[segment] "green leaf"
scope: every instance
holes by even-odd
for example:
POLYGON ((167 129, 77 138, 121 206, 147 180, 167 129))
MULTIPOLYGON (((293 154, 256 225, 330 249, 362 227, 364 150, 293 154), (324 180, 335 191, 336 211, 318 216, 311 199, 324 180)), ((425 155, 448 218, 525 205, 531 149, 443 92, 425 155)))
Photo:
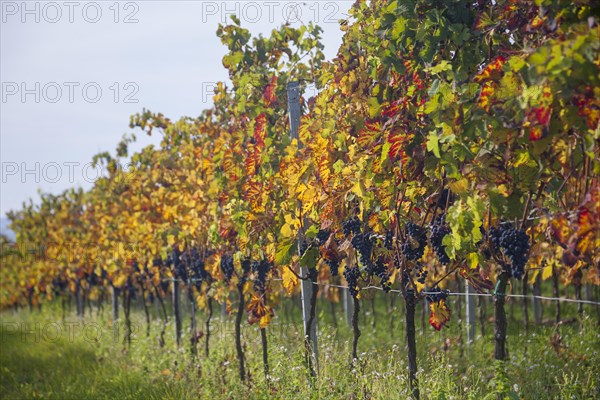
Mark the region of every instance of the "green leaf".
POLYGON ((427 150, 433 152, 433 153, 437 158, 441 158, 439 150, 439 142, 437 134, 435 131, 428 133, 428 137, 426 147, 427 145, 427 150))
POLYGON ((287 265, 290 261, 295 252, 295 247, 294 249, 295 240, 290 242, 282 242, 278 243, 276 252, 275 257, 275 265, 287 265))
POLYGON ((317 225, 312 225, 306 230, 305 234, 306 236, 307 237, 311 239, 315 238, 317 234, 319 231, 319 229, 317 225))
POLYGON ((316 267, 318 259, 319 259, 320 252, 319 252, 318 248, 311 246, 305 252, 302 256, 300 260, 300 264, 301 266, 305 266, 310 269, 316 267))
POLYGON ((446 60, 444 60, 432 67, 427 69, 430 73, 434 74, 438 74, 445 71, 453 69, 452 68, 452 64, 446 60))

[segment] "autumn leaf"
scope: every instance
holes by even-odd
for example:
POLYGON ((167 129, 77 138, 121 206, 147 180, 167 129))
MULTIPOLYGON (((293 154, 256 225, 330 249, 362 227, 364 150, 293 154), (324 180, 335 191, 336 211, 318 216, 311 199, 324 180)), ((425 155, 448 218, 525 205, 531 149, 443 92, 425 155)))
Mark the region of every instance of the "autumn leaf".
POLYGON ((294 289, 298 284, 298 278, 289 267, 287 267, 287 266, 283 268, 282 273, 283 287, 288 291, 286 292, 291 295, 294 289))
POLYGON ((402 130, 396 129, 388 134, 387 142, 391 145, 388 153, 390 159, 395 161, 401 159, 404 165, 407 158, 406 148, 412 139, 414 135, 408 133, 402 130))
POLYGON ((247 146, 247 152, 245 162, 244 161, 245 167, 246 176, 250 177, 254 176, 257 172, 260 161, 260 151, 257 146, 250 143, 247 146))
POLYGON ((466 268, 462 268, 458 271, 462 277, 468 280, 469 284, 478 293, 483 293, 487 290, 491 290, 494 286, 493 282, 486 277, 481 274, 479 269, 466 268))
POLYGON ((277 86, 278 78, 275 74, 270 80, 268 85, 266 87, 263 94, 264 100, 267 107, 271 106, 276 100, 276 90, 277 86))
POLYGON ((481 89, 481 90, 478 102, 479 107, 480 107, 486 111, 489 112, 493 103, 493 97, 496 91, 496 84, 492 82, 486 82, 481 89))
POLYGON ((435 329, 439 331, 450 319, 451 312, 448 306, 446 305, 445 300, 441 300, 438 302, 434 302, 430 303, 430 315, 429 322, 435 329))
POLYGON ((266 328, 269 324, 274 313, 271 307, 267 306, 264 302, 264 299, 261 297, 256 295, 252 295, 252 297, 248 304, 246 308, 248 315, 248 320, 249 324, 253 324, 259 322, 260 328, 266 328))
POLYGON ((265 144, 266 132, 266 114, 262 112, 256 119, 254 133, 254 138, 257 148, 264 148, 265 144))
POLYGON ((502 71, 503 66, 507 59, 503 56, 498 56, 491 62, 473 79, 477 82, 483 82, 493 80, 497 81, 501 77, 502 71))
POLYGON ((359 132, 357 141, 361 148, 367 150, 371 149, 380 138, 382 133, 382 126, 381 122, 375 121, 370 122, 366 122, 364 128, 359 132))

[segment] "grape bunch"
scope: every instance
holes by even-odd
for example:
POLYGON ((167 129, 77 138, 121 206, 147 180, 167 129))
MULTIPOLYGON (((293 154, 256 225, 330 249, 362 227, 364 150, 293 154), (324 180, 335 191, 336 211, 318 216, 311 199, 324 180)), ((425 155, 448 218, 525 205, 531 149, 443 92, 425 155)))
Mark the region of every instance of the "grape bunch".
POLYGON ((446 235, 451 233, 451 229, 449 227, 445 222, 445 216, 439 216, 434 219, 430 225, 430 233, 429 240, 430 244, 435 252, 437 257, 441 264, 447 264, 451 261, 445 251, 445 247, 443 244, 443 239, 446 235))
POLYGON ((187 273, 184 262, 182 261, 181 256, 182 255, 177 246, 173 246, 170 254, 167 261, 167 264, 172 265, 173 270, 175 278, 181 278, 187 281, 187 273))
POLYGON ((129 295, 130 299, 135 300, 137 300, 135 287, 132 281, 131 277, 128 277, 126 282, 125 289, 128 293, 128 297, 129 295))
POLYGON ((189 276, 196 281, 196 285, 199 289, 203 281, 209 283, 212 281, 212 277, 209 272, 205 268, 205 263, 200 254, 196 248, 192 248, 187 250, 183 253, 181 257, 185 264, 186 264, 189 271, 189 276))
POLYGON ((438 302, 447 298, 449 294, 449 290, 443 290, 438 287, 434 287, 434 288, 428 290, 429 294, 426 297, 427 301, 431 303, 436 302, 438 302))
POLYGON ((358 280, 361 275, 360 269, 357 267, 346 267, 344 271, 344 278, 346 279, 351 296, 355 298, 358 294, 358 290, 357 286, 358 284, 358 280))
POLYGON ((389 282, 390 274, 387 267, 380 258, 374 265, 371 269, 372 275, 377 276, 380 280, 380 285, 385 293, 389 292, 391 288, 391 283, 389 282))
POLYGON ((404 256, 406 260, 417 260, 423 256, 423 255, 427 240, 426 239, 426 231, 421 227, 413 223, 409 222, 406 224, 407 239, 401 246, 401 251, 404 256))
POLYGON ((449 194, 450 194, 448 189, 444 189, 441 194, 438 200, 437 206, 442 209, 445 209, 446 207, 446 203, 448 202, 448 198, 449 194))
POLYGON ((93 270, 91 273, 87 275, 86 279, 88 283, 90 286, 94 286, 99 285, 100 281, 99 277, 93 270))
POLYGON ((327 265, 328 265, 330 270, 331 276, 338 276, 339 272, 339 260, 333 258, 329 259, 326 258, 325 261, 327 265))
POLYGON ((160 258, 155 258, 152 263, 153 267, 162 267, 163 265, 163 260, 160 258))
POLYGON ((266 289, 265 281, 266 282, 267 275, 273 266, 268 260, 264 259, 259 261, 252 261, 251 266, 252 272, 255 274, 253 282, 255 291, 261 294, 261 295, 265 293, 266 289))
POLYGON ((387 230, 384 240, 384 247, 389 250, 392 250, 393 248, 393 231, 389 230, 388 232, 387 230))
POLYGON ((490 230, 490 240, 496 249, 500 249, 510 262, 510 272, 513 277, 520 280, 524 274, 524 268, 528 259, 528 254, 530 247, 529 237, 523 230, 519 230, 506 224, 502 224, 498 227, 492 227, 490 230))
POLYGON ((370 233, 366 232, 364 233, 360 233, 352 235, 351 243, 357 251, 359 255, 359 259, 362 264, 369 267, 370 263, 373 246, 373 241, 370 233))
POLYGON ((422 284, 424 284, 426 280, 428 273, 429 272, 425 269, 423 269, 423 266, 419 264, 418 269, 416 273, 417 281, 422 284))
POLYGON ((248 275, 252 268, 252 263, 250 259, 249 258, 245 258, 245 259, 241 261, 241 266, 244 276, 248 275))
POLYGON ((398 255, 394 255, 393 262, 394 267, 397 269, 399 269, 401 266, 401 261, 398 255))
POLYGON ((68 282, 64 279, 61 277, 54 277, 52 280, 52 285, 55 295, 57 295, 62 292, 65 291, 68 286, 68 282))
POLYGON ((323 229, 318 231, 316 238, 319 244, 320 245, 324 245, 327 241, 329 238, 331 234, 331 231, 328 229, 323 229))
POLYGON ((344 220, 342 224, 342 228, 343 234, 347 237, 348 237, 352 234, 359 234, 361 231, 361 223, 357 216, 354 217, 349 219, 345 221, 344 220))
POLYGON ((305 254, 305 253, 309 247, 309 245, 306 240, 305 240, 301 238, 299 243, 299 247, 298 249, 300 258, 301 257, 305 254))
POLYGON ((229 255, 223 255, 221 259, 220 266, 225 278, 226 282, 230 281, 232 277, 234 272, 234 268, 233 257, 229 255))

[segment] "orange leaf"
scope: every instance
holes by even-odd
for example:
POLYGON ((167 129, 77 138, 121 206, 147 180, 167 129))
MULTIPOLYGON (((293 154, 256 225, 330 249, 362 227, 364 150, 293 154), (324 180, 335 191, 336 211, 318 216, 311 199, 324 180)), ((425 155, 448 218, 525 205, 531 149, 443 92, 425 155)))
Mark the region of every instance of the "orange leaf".
POLYGON ((495 92, 496 86, 493 82, 486 82, 483 86, 481 90, 478 105, 486 111, 489 112, 491 107, 493 103, 493 97, 495 92))
POLYGON ((429 323, 438 331, 448 322, 450 318, 451 312, 448 306, 446 305, 445 300, 441 300, 438 302, 434 302, 430 303, 430 314, 429 323))
POLYGON ((481 82, 491 80, 498 80, 500 77, 502 72, 502 68, 505 62, 506 62, 506 58, 502 56, 498 56, 483 69, 475 78, 475 82, 481 82))

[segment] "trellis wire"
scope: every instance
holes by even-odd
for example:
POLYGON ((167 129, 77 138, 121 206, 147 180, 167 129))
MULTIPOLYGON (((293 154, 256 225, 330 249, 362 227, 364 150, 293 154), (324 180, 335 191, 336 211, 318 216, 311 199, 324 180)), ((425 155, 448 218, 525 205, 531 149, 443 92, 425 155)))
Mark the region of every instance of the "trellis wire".
MULTIPOLYGON (((536 296, 534 295, 528 296, 516 294, 504 294, 505 297, 536 299, 559 301, 596 305, 600 305, 600 302, 585 300, 581 300, 566 298, 561 298, 542 296, 536 296)), ((466 296, 493 297, 494 293, 476 293, 454 292, 448 292, 447 294, 451 296, 459 296, 457 295, 466 296)), ((317 283, 318 285, 338 288, 343 289, 348 289, 347 286, 332 284, 317 283)), ((382 291, 385 290, 381 287, 371 285, 360 289, 363 290, 374 289, 382 291)), ((439 292, 420 291, 421 294, 439 294, 439 292)), ((396 293, 402 293, 402 291, 395 289, 391 289, 387 292, 396 293)), ((283 281, 279 278, 271 279, 274 281, 283 281)))
MULTIPOLYGON (((507 297, 534 299, 569 302, 596 305, 600 305, 600 302, 587 300, 581 300, 559 297, 560 298, 554 297, 531 295, 508 294, 503 295, 507 297)), ((448 292, 448 296, 466 296, 493 297, 494 293, 477 293, 455 292, 448 292)), ((315 283, 320 286, 333 287, 343 289, 348 289, 347 286, 332 284, 315 283)), ((360 290, 367 290, 372 289, 384 291, 382 287, 371 285, 364 287, 360 290)), ((422 291, 418 293, 429 295, 427 294, 439 294, 439 292, 434 292, 422 291)), ((391 289, 387 292, 401 294, 402 291, 395 289, 391 289)), ((186 282, 193 282, 202 281, 201 279, 190 279, 186 282)), ((161 281, 174 281, 177 279, 171 278, 166 278, 161 281)), ((279 278, 275 278, 270 281, 282 281, 283 279, 279 278)))

